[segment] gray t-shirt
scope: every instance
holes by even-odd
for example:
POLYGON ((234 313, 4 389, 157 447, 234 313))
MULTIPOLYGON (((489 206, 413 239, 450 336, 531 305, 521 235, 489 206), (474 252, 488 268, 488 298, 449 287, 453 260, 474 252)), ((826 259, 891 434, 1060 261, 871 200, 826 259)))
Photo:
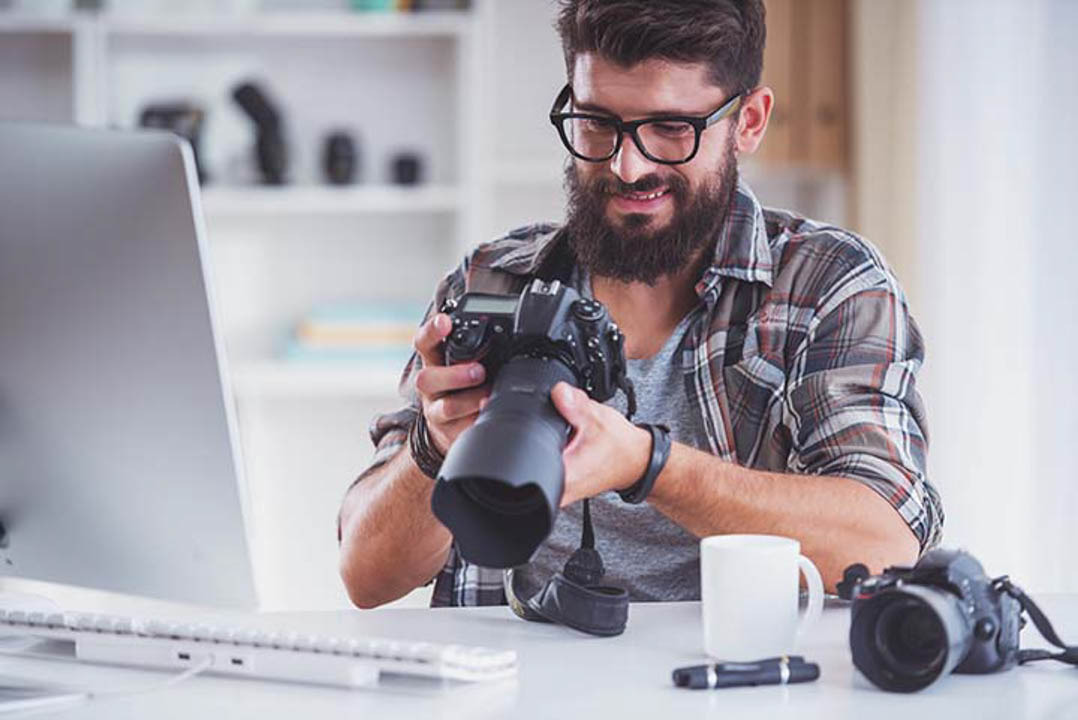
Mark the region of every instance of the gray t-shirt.
MULTIPOLYGON (((627 589, 633 601, 699 600, 700 594, 698 539, 645 502, 638 505, 627 504, 613 491, 591 499, 591 511, 597 544, 607 570, 604 582, 627 589)), ((661 423, 671 427, 672 440, 707 451, 708 440, 699 412, 694 410, 686 392, 684 364, 692 359, 683 357, 685 340, 693 321, 701 310, 699 306, 683 318, 656 355, 628 361, 628 374, 634 385, 638 411, 633 422, 661 423)), ((552 533, 533 558, 532 565, 543 578, 561 570, 566 559, 580 545, 583 503, 578 502, 558 513, 552 533)), ((590 278, 574 272, 573 285, 586 297, 592 297, 590 278)), ((624 414, 626 406, 624 395, 620 392, 607 403, 624 414)))

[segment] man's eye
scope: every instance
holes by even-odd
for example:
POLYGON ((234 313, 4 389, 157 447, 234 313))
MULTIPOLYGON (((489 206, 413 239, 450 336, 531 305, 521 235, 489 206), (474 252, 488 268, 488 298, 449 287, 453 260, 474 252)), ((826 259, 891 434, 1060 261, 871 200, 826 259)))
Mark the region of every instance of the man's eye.
POLYGON ((653 131, 667 137, 680 137, 693 132, 692 126, 686 123, 681 122, 669 123, 651 123, 650 126, 653 131))
POLYGON ((602 133, 610 131, 610 124, 604 120, 586 118, 580 120, 580 127, 582 131, 593 133, 602 133))

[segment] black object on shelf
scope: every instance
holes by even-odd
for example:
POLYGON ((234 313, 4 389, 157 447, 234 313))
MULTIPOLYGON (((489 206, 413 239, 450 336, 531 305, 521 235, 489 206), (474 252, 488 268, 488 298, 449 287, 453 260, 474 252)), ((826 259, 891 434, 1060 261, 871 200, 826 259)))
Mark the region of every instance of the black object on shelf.
POLYGON ((287 148, 283 138, 281 115, 259 86, 251 82, 246 82, 234 87, 232 94, 234 99, 254 123, 257 129, 256 148, 259 169, 264 183, 273 185, 284 184, 288 161, 287 148))
POLYGON ((204 183, 209 179, 200 154, 200 140, 205 114, 202 109, 188 102, 178 101, 146 105, 140 113, 139 127, 164 129, 169 130, 188 141, 193 149, 199 182, 204 183))
POLYGON ((329 133, 325 140, 323 156, 323 169, 328 182, 337 185, 346 185, 351 183, 356 179, 359 162, 359 155, 356 143, 348 132, 341 131, 329 133))
POLYGON ((417 153, 409 152, 402 152, 394 155, 391 161, 391 179, 394 184, 407 185, 415 185, 422 181, 423 160, 417 153))

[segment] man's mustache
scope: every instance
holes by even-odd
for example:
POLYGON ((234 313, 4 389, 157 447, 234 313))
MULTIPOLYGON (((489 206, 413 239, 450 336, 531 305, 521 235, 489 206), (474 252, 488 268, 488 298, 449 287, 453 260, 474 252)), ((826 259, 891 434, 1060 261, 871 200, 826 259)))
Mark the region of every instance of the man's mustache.
POLYGON ((616 178, 601 177, 597 178, 590 183, 590 188, 594 193, 603 195, 612 194, 625 194, 647 192, 668 186, 675 195, 683 195, 685 189, 685 183, 681 178, 673 177, 665 180, 657 175, 647 175, 632 183, 626 183, 616 178))

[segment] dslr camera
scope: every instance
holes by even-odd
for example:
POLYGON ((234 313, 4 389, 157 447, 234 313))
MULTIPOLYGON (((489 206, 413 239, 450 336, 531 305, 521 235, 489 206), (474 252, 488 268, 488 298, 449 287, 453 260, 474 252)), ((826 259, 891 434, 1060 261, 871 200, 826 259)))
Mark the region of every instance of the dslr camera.
POLYGON ((432 496, 432 512, 452 532, 463 558, 483 567, 507 568, 526 563, 551 531, 565 485, 562 452, 572 430, 549 399, 551 390, 560 380, 582 389, 597 402, 607 401, 621 388, 627 395, 631 412, 635 403, 626 372, 624 337, 602 303, 583 297, 559 281, 534 280, 518 295, 467 293, 440 308, 452 318, 452 329, 443 346, 447 364, 480 360, 493 382, 491 396, 474 424, 456 439, 443 461, 432 496))
POLYGON ((928 552, 912 567, 889 567, 880 575, 862 579, 853 589, 850 643, 854 665, 876 686, 889 691, 908 692, 919 691, 947 673, 985 674, 1010 669, 1020 660, 1019 632, 1023 624, 1022 607, 1006 577, 990 580, 979 562, 965 551, 937 549, 928 552))

